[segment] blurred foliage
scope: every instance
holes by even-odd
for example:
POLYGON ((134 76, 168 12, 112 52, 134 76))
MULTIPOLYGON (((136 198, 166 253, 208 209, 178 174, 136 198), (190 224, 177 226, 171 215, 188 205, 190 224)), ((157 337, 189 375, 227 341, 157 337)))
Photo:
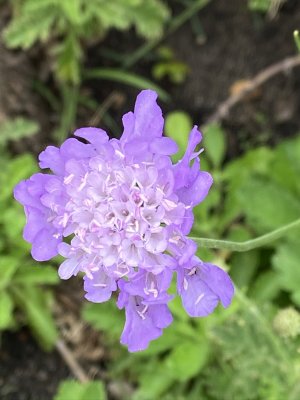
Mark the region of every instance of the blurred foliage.
POLYGON ((18 118, 6 120, 0 124, 0 130, 1 134, 0 139, 0 149, 3 150, 7 142, 8 141, 21 139, 25 137, 28 137, 37 133, 39 129, 39 126, 37 122, 27 119, 20 117, 16 117, 18 118))
POLYGON ((7 329, 14 329, 23 324, 28 324, 40 344, 47 350, 52 348, 57 336, 57 331, 51 313, 52 293, 40 285, 55 285, 58 281, 57 272, 49 265, 41 265, 33 261, 29 255, 29 245, 21 239, 25 220, 23 209, 13 198, 13 187, 21 180, 27 178, 36 171, 36 163, 33 157, 27 154, 12 158, 8 156, 5 146, 8 141, 21 138, 35 133, 38 125, 28 120, 19 118, 15 120, 6 121, 1 128, 0 155, 0 209, 1 213, 0 226, 0 331, 7 329))
POLYGON ((167 47, 159 47, 157 51, 158 60, 155 64, 152 69, 152 75, 156 80, 160 80, 166 77, 168 77, 171 82, 175 84, 183 83, 186 78, 189 71, 189 68, 187 64, 183 62, 176 59, 174 54, 171 48, 167 47))
POLYGON ((248 5, 249 9, 253 11, 266 12, 269 10, 272 4, 273 1, 274 3, 274 0, 248 0, 248 5))
POLYGON ((263 13, 268 13, 268 15, 272 18, 274 18, 277 14, 281 7, 287 0, 248 0, 248 6, 251 11, 263 13))
POLYGON ((299 53, 300 51, 300 35, 298 30, 295 30, 294 33, 294 38, 298 51, 299 53))
POLYGON ((58 392, 54 398, 54 400, 106 400, 106 395, 104 387, 102 382, 98 381, 91 382, 85 383, 81 383, 74 381, 68 380, 70 381, 63 381, 58 388, 58 392))
POLYGON ((109 29, 127 30, 134 25, 138 34, 148 39, 152 39, 161 35, 163 30, 163 25, 169 15, 168 9, 161 0, 95 0, 91 1, 79 0, 17 0, 11 1, 13 8, 13 18, 4 31, 4 37, 6 45, 11 48, 21 47, 27 49, 37 42, 47 43, 48 48, 55 56, 54 68, 59 79, 63 81, 68 81, 79 84, 81 71, 81 63, 83 56, 82 41, 101 40, 109 29))
MULTIPOLYGON (((244 400, 297 400, 300 395, 300 365, 298 353, 300 348, 299 313, 296 308, 300 306, 299 231, 295 230, 283 239, 264 248, 245 253, 232 254, 222 251, 215 253, 207 249, 199 249, 199 257, 227 268, 230 264, 230 273, 237 287, 235 300, 229 309, 224 310, 220 307, 214 314, 206 318, 193 319, 186 315, 178 297, 169 304, 175 320, 159 339, 151 343, 146 351, 130 355, 117 344, 124 325, 123 312, 118 310, 113 302, 102 304, 85 304, 82 317, 105 335, 111 361, 108 367, 109 379, 129 381, 136 389, 132 399, 137 400, 171 399, 244 400)), ((231 240, 248 240, 300 217, 300 189, 298 176, 300 171, 300 136, 284 141, 274 149, 265 146, 250 150, 238 159, 226 162, 227 145, 226 134, 218 124, 205 126, 203 143, 204 151, 201 158, 202 168, 212 171, 216 183, 205 201, 195 209, 195 224, 192 236, 225 237, 231 240)), ((191 123, 190 117, 180 110, 167 115, 165 129, 166 133, 178 142, 181 158, 184 152, 191 123)))

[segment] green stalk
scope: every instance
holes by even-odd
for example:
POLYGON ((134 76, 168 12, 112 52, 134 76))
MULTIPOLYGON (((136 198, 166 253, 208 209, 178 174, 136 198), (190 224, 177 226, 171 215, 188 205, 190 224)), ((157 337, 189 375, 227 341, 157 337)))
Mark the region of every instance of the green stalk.
POLYGON ((253 239, 242 242, 238 242, 223 240, 211 239, 207 238, 189 237, 193 240, 201 247, 216 249, 223 249, 238 252, 242 252, 251 250, 266 245, 271 242, 280 238, 293 229, 300 227, 300 219, 295 220, 297 221, 292 222, 266 234, 253 239))

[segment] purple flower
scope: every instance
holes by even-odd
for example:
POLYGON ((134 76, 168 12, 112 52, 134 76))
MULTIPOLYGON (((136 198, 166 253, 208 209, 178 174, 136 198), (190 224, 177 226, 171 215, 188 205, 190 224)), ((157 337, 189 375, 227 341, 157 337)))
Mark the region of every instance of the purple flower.
POLYGON ((178 150, 174 140, 162 136, 164 122, 161 110, 156 102, 157 94, 147 89, 138 95, 133 113, 129 112, 123 118, 124 131, 120 140, 110 139, 103 130, 95 128, 80 128, 74 134, 77 138, 68 139, 58 148, 49 145, 40 155, 40 167, 51 170, 52 174, 36 174, 15 187, 15 198, 24 205, 27 221, 23 237, 32 244, 32 257, 42 262, 60 254, 65 258, 58 271, 61 278, 66 279, 80 272, 84 274, 84 287, 87 299, 94 302, 109 301, 114 291, 119 291, 118 308, 125 308, 126 322, 121 340, 132 351, 145 349, 151 341, 162 334, 162 330, 171 323, 172 317, 167 305, 171 298, 168 291, 175 271, 178 277, 178 292, 188 313, 192 316, 203 316, 211 313, 220 300, 225 308, 230 304, 233 293, 233 287, 227 274, 217 267, 204 263, 195 256, 197 245, 187 237, 193 225, 193 207, 205 199, 212 183, 211 174, 200 170, 199 153, 196 149, 201 140, 201 133, 194 127, 190 135, 185 157, 173 166, 170 156, 178 150))
POLYGON ((224 270, 214 265, 208 263, 204 263, 196 257, 195 257, 192 264, 196 265, 189 269, 182 268, 178 273, 178 291, 182 298, 183 305, 187 313, 192 317, 203 317, 208 315, 213 312, 220 301, 225 308, 230 305, 234 292, 234 288, 230 279, 224 270))

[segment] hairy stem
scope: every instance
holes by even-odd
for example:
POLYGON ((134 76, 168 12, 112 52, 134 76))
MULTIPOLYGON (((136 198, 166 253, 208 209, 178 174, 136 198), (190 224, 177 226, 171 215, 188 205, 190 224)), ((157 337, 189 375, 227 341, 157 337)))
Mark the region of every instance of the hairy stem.
POLYGON ((217 249, 224 249, 237 252, 242 252, 251 250, 256 248, 261 247, 273 241, 282 237, 291 230, 295 228, 300 227, 300 219, 295 220, 297 221, 292 222, 266 234, 253 239, 242 242, 238 242, 223 240, 211 239, 207 238, 189 237, 193 240, 201 247, 217 249))

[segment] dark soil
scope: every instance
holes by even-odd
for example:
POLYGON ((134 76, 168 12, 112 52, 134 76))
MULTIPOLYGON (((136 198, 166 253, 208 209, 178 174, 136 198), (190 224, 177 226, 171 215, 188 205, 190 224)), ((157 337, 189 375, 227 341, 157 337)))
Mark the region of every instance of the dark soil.
POLYGON ((0 400, 41 400, 52 399, 61 380, 70 377, 70 372, 57 353, 44 353, 32 338, 27 330, 23 330, 17 333, 6 333, 3 335, 0 352, 0 400))
MULTIPOLYGON (((295 47, 292 36, 293 30, 300 27, 300 2, 296 0, 289 0, 275 19, 271 20, 261 15, 250 13, 246 6, 247 1, 235 0, 218 0, 210 3, 198 16, 206 38, 205 42, 200 44, 191 23, 187 23, 169 37, 163 44, 171 47, 178 59, 188 64, 190 71, 186 81, 177 87, 166 80, 160 83, 170 94, 173 100, 163 106, 165 111, 180 109, 189 112, 195 121, 202 124, 215 109, 221 101, 228 97, 231 87, 235 82, 250 78, 269 65, 295 53, 295 47)), ((273 144, 285 137, 300 132, 300 75, 299 69, 277 77, 264 85, 257 93, 232 110, 231 114, 223 122, 228 134, 230 148, 228 156, 233 157, 250 147, 263 143, 273 144)), ((34 342, 26 330, 16 334, 6 333, 3 338, 0 355, 0 398, 4 400, 51 400, 60 380, 70 375, 68 370, 57 353, 45 354, 34 342)), ((0 43, 0 119, 20 113, 40 120, 43 130, 33 142, 25 141, 18 145, 23 150, 40 151, 45 143, 51 143, 52 122, 58 119, 31 87, 32 78, 39 74, 36 58, 25 54, 7 52, 0 43)), ((120 92, 125 99, 124 103, 110 110, 120 126, 121 117, 124 112, 131 109, 137 90, 116 83, 100 82, 87 82, 84 90, 92 94, 100 105, 114 89, 120 92)), ((106 40, 104 45, 92 47, 89 51, 87 65, 92 66, 111 64, 103 55, 103 47, 113 47, 117 52, 130 54, 139 42, 132 34, 126 35, 113 32, 106 40)), ((154 60, 147 57, 135 66, 134 71, 151 79, 151 68, 154 60)), ((78 113, 80 125, 87 124, 92 112, 83 109, 78 113)))

